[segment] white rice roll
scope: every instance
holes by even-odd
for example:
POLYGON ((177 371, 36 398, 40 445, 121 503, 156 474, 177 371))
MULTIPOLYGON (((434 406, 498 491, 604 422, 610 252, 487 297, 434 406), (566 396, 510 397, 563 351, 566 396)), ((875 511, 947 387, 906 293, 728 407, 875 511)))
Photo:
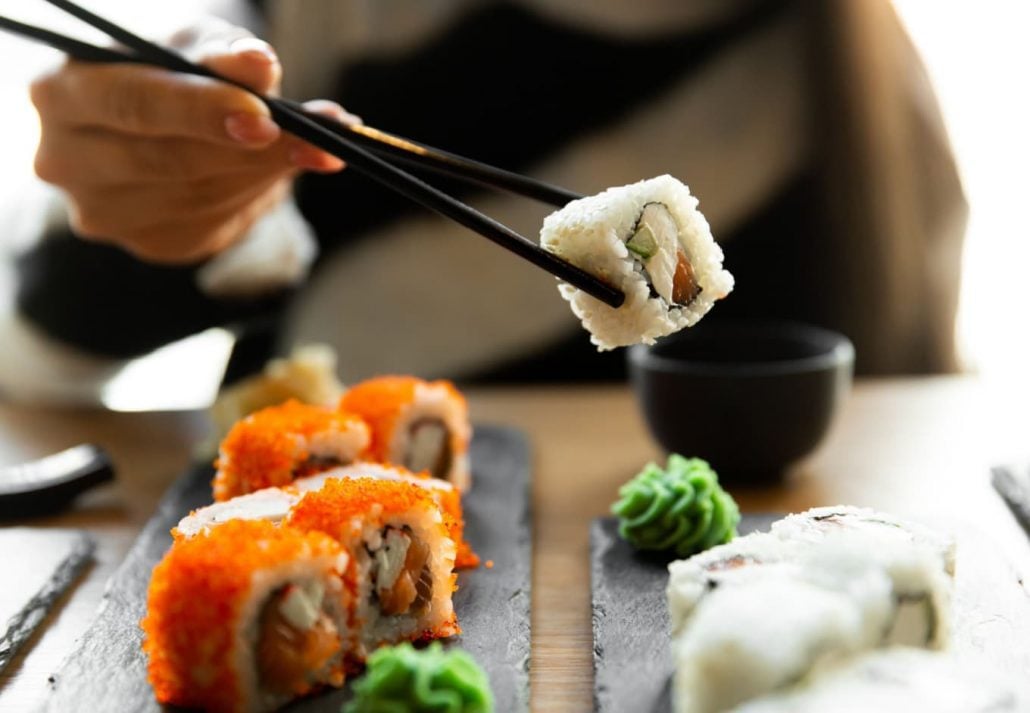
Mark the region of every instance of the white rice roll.
POLYGON ((637 343, 653 344, 656 339, 693 325, 733 289, 733 276, 722 267, 723 254, 687 186, 667 174, 571 202, 545 219, 540 235, 542 247, 624 291, 625 304, 615 309, 563 282, 558 289, 591 335, 591 340, 601 351, 637 343))
POLYGON ((771 533, 781 539, 810 549, 851 547, 886 572, 891 579, 897 605, 894 619, 884 643, 943 649, 948 640, 951 627, 951 599, 955 561, 955 545, 952 539, 918 524, 869 509, 846 506, 821 507, 787 517, 772 525, 771 533))
POLYGON ((717 713, 749 699, 783 687, 800 678, 819 662, 876 647, 892 613, 891 583, 883 572, 851 562, 828 581, 826 573, 811 579, 803 568, 783 566, 750 569, 748 586, 725 586, 716 588, 697 604, 686 625, 672 644, 674 660, 673 700, 676 713, 717 713))
POLYGON ((938 549, 917 544, 896 524, 876 524, 876 513, 863 513, 860 525, 848 528, 832 519, 779 521, 770 532, 748 535, 671 566, 668 593, 675 665, 674 689, 678 712, 700 713, 719 710, 785 686, 826 661, 865 650, 898 644, 939 649, 947 642, 950 617, 950 580, 938 549))
POLYGON ((732 709, 733 713, 848 713, 912 713, 926 711, 937 713, 1022 713, 1030 710, 1030 690, 1024 680, 1008 677, 984 663, 916 649, 898 647, 869 653, 818 671, 801 683, 784 692, 751 701, 732 709))
POLYGON ((728 543, 711 548, 687 559, 672 562, 669 566, 670 577, 667 587, 667 593, 672 635, 676 636, 680 632, 696 605, 706 594, 724 585, 730 585, 739 580, 745 583, 751 579, 754 568, 762 566, 771 566, 788 561, 792 550, 791 545, 768 533, 756 533, 736 538, 728 543))
POLYGON ((773 524, 770 533, 755 533, 714 548, 688 559, 671 563, 667 593, 673 636, 680 631, 700 599, 718 586, 746 583, 751 575, 750 570, 784 564, 802 564, 809 569, 819 569, 821 559, 847 557, 880 569, 890 578, 895 603, 893 616, 882 643, 942 648, 949 637, 954 546, 951 540, 926 528, 871 510, 838 506, 831 508, 820 508, 789 516, 773 524))
POLYGON ((893 553, 904 552, 914 548, 923 550, 938 560, 942 571, 952 577, 955 569, 955 543, 953 539, 919 524, 871 509, 840 505, 814 508, 801 513, 792 514, 772 524, 770 531, 780 539, 816 543, 828 535, 846 532, 859 536, 869 544, 870 554, 889 560, 893 553))

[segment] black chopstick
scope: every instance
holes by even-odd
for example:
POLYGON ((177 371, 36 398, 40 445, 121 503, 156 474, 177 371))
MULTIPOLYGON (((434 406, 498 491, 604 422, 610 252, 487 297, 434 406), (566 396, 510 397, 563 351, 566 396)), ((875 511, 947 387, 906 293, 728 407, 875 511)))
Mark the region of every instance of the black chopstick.
MULTIPOLYGON (((97 61, 137 61, 171 70, 204 76, 228 82, 254 94, 265 103, 276 122, 285 130, 342 159, 356 170, 430 209, 454 220, 612 307, 619 307, 624 302, 624 293, 540 247, 509 228, 368 152, 340 132, 340 125, 334 122, 331 129, 325 125, 325 119, 297 109, 294 103, 263 96, 238 83, 220 76, 205 67, 190 62, 178 54, 150 42, 104 19, 68 0, 46 0, 52 4, 107 34, 135 52, 139 57, 112 59, 119 53, 90 45, 44 30, 13 21, 6 21, 0 27, 51 45, 81 59, 97 61)), ((449 154, 456 163, 478 163, 449 154)))
POLYGON ((569 202, 582 198, 582 194, 520 174, 506 170, 385 132, 366 125, 345 125, 323 116, 304 111, 301 106, 288 102, 296 110, 300 110, 334 133, 346 133, 351 140, 368 148, 378 154, 392 157, 413 168, 425 169, 471 183, 505 190, 513 194, 525 196, 556 207, 563 207, 569 202))
POLYGON ((0 15, 0 28, 14 34, 46 44, 82 61, 104 63, 115 63, 138 62, 135 57, 107 48, 97 46, 48 30, 14 20, 0 15))

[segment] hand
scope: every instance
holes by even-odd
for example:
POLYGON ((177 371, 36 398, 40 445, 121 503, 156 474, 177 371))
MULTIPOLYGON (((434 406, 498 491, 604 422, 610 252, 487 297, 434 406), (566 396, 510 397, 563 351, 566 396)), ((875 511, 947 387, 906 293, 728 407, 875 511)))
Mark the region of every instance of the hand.
MULTIPOLYGON (((38 177, 63 189, 70 199, 72 229, 83 238, 117 245, 145 260, 170 264, 194 262, 212 256, 240 239, 257 220, 285 197, 298 170, 334 172, 344 167, 340 160, 280 131, 261 102, 248 92, 223 82, 139 65, 103 65, 69 61, 57 70, 34 81, 30 94, 41 120, 41 138, 34 165, 38 177)), ((271 46, 225 23, 212 21, 172 39, 187 57, 264 94, 277 92, 282 69, 271 46)), ((357 120, 331 102, 314 102, 308 107, 344 122, 357 120)))

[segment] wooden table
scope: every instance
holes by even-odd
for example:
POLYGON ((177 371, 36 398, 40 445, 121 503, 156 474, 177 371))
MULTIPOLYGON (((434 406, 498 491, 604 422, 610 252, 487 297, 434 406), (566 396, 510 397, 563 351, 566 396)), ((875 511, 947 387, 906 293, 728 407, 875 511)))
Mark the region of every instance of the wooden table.
MULTIPOLYGON (((903 515, 927 518, 961 518, 981 528, 1022 572, 1030 565, 1028 540, 990 488, 987 468, 995 462, 1030 461, 1030 417, 1025 393, 1004 385, 996 388, 969 376, 859 382, 822 449, 794 470, 786 486, 733 492, 745 511, 785 511, 841 502, 878 507, 903 515)), ((648 436, 629 390, 619 387, 511 388, 474 391, 470 400, 476 420, 517 425, 529 434, 535 457, 532 687, 534 711, 588 711, 592 704, 591 639, 589 604, 588 527, 591 518, 605 513, 619 485, 660 452, 648 436)), ((201 414, 118 414, 86 411, 64 412, 0 405, 0 462, 16 462, 87 440, 109 448, 119 469, 118 482, 82 497, 73 513, 19 524, 41 527, 71 527, 89 530, 98 541, 97 562, 51 616, 44 629, 0 678, 0 711, 33 710, 46 697, 47 680, 87 626, 101 596, 104 585, 155 506, 163 490, 189 462, 191 451, 204 434, 207 423, 201 414)))

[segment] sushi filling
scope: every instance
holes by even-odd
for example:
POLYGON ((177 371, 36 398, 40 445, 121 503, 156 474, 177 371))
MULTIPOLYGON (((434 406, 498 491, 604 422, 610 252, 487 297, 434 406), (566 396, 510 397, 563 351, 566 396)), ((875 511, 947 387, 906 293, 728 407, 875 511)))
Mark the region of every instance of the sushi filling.
POLYGON ((409 449, 404 463, 405 467, 414 472, 428 471, 433 477, 445 479, 450 471, 453 457, 447 426, 438 418, 423 418, 414 422, 409 429, 409 449))
POLYGON ((897 645, 920 646, 926 646, 931 644, 936 636, 937 620, 934 604, 929 595, 925 594, 903 594, 897 597, 896 612, 887 634, 885 643, 897 645))
POLYGON ((648 203, 644 207, 632 234, 625 243, 627 248, 642 268, 653 294, 663 299, 671 306, 684 306, 689 304, 702 292, 691 263, 678 238, 679 230, 676 222, 666 205, 659 203, 648 203))
POLYGON ((265 689, 276 694, 294 694, 304 692, 324 678, 326 668, 340 649, 340 634, 324 609, 325 591, 321 582, 312 581, 302 584, 288 584, 274 592, 262 608, 259 625, 259 638, 257 644, 257 665, 260 683, 265 689))
POLYGON ((372 589, 374 598, 378 600, 381 613, 386 617, 411 613, 416 615, 426 608, 432 596, 432 580, 429 565, 430 548, 413 534, 410 528, 386 527, 382 534, 381 546, 369 552, 372 559, 372 589))

